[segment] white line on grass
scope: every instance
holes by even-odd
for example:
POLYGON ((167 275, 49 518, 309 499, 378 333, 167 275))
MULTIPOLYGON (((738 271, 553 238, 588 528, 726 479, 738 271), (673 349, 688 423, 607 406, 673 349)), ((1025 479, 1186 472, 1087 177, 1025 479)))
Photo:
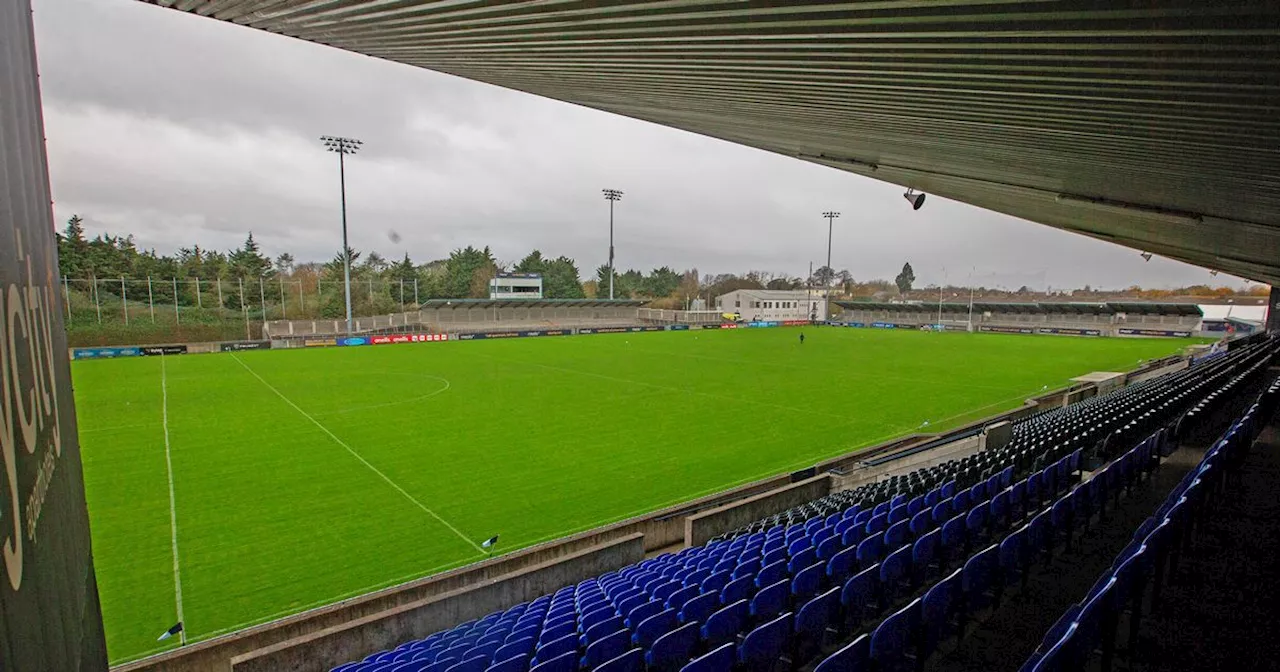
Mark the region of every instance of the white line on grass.
POLYGON ((167 406, 167 375, 165 359, 161 354, 162 420, 168 481, 168 490, 170 511, 171 539, 175 588, 175 599, 178 623, 183 624, 183 629, 179 631, 181 645, 186 643, 186 629, 184 621, 184 616, 177 531, 175 494, 167 406))
POLYGON ((418 507, 454 532, 459 537, 476 549, 481 555, 487 555, 482 547, 466 536, 451 524, 411 495, 398 484, 377 468, 326 427, 274 387, 240 359, 236 354, 232 353, 232 358, 264 385, 326 434, 349 453, 418 507))

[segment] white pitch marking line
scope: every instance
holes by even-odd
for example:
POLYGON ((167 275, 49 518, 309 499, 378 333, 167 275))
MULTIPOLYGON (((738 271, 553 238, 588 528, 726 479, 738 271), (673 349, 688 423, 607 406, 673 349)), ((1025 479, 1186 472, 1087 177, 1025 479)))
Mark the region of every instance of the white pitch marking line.
POLYGON ((232 353, 232 358, 269 389, 325 433, 354 457, 414 504, 448 528, 482 554, 487 555, 481 547, 451 524, 411 495, 384 473, 378 469, 326 427, 284 395, 241 360, 236 354, 232 353))
POLYGON ((179 633, 181 646, 186 644, 186 631, 184 614, 177 533, 175 492, 171 454, 171 446, 168 420, 167 399, 167 374, 164 355, 161 355, 162 420, 168 481, 168 490, 170 510, 171 539, 175 588, 175 599, 178 622, 183 624, 183 628, 179 633))

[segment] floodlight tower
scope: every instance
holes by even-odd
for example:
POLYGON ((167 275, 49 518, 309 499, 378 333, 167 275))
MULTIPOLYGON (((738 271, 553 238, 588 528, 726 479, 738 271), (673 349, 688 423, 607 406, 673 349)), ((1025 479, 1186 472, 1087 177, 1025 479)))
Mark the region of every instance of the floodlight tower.
POLYGON ((614 219, 614 203, 621 199, 623 192, 615 189, 603 189, 602 192, 605 199, 609 201, 610 217, 609 252, 608 256, 609 278, 609 296, 610 300, 614 300, 614 243, 613 239, 614 219))
POLYGON ((350 258, 348 240, 345 195, 345 155, 350 154, 354 155, 361 147, 362 141, 350 138, 331 136, 321 136, 321 141, 329 151, 339 154, 342 225, 342 249, 344 277, 346 332, 349 336, 352 332, 352 310, 350 276, 350 258))
POLYGON ((833 223, 834 218, 838 218, 841 214, 836 211, 828 211, 823 213, 823 217, 827 218, 829 223, 829 228, 828 245, 826 267, 830 273, 833 271, 831 264, 832 235, 833 223))

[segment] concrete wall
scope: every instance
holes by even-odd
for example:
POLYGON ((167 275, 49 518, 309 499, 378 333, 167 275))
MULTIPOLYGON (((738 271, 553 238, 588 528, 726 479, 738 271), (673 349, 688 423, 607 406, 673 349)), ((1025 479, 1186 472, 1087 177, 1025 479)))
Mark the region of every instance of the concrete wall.
POLYGON ((821 497, 831 492, 832 480, 830 474, 821 474, 793 484, 690 516, 685 519, 684 545, 689 546, 700 545, 717 536, 741 526, 821 497))
POLYGON ((0 0, 0 317, 0 500, 0 670, 69 672, 106 669, 107 657, 92 554, 65 330, 56 245, 48 176, 31 9, 27 0, 0 0))
POLYGON ((1127 378, 1126 384, 1130 385, 1163 375, 1188 368, 1189 364, 1189 360, 1183 359, 1171 364, 1150 369, 1137 373, 1130 374, 1127 378))
POLYGON ((638 562, 644 557, 642 535, 634 534, 548 562, 533 566, 495 580, 404 605, 315 633, 290 640, 236 657, 230 662, 233 672, 275 672, 281 670, 324 670, 438 631, 552 592, 559 588, 638 562))
POLYGON ((953 459, 957 459, 977 453, 982 449, 980 436, 973 436, 949 443, 939 447, 876 466, 864 465, 848 471, 843 475, 833 477, 832 491, 836 492, 855 488, 865 484, 887 479, 891 476, 908 473, 917 469, 936 465, 953 459))

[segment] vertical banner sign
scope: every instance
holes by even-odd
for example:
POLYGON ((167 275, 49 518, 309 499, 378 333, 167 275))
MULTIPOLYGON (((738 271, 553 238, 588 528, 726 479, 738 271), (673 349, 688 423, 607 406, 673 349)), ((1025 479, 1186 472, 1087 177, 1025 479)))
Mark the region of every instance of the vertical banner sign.
POLYGON ((91 550, 59 281, 29 0, 0 0, 0 464, 0 662, 0 670, 106 670, 107 658, 91 550))

